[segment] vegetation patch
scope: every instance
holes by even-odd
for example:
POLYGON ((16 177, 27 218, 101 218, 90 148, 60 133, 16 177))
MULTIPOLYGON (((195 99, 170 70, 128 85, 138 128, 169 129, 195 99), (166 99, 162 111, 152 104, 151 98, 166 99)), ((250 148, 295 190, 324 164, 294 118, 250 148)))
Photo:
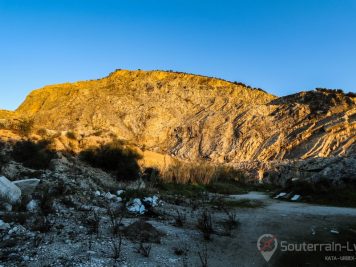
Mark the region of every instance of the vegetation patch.
POLYGON ((258 200, 242 199, 236 200, 232 199, 228 199, 224 198, 225 199, 214 199, 210 201, 210 205, 216 206, 216 207, 224 209, 229 208, 259 208, 263 206, 264 204, 263 202, 258 200))
POLYGON ((45 169, 49 168, 50 162, 52 159, 56 158, 56 153, 49 149, 49 141, 41 141, 36 143, 31 141, 20 141, 15 144, 13 148, 12 156, 15 161, 20 162, 26 167, 34 169, 45 169))
POLYGON ((99 148, 91 148, 81 152, 79 156, 81 160, 85 161, 93 167, 102 169, 103 170, 115 174, 119 180, 134 180, 140 177, 140 168, 137 162, 141 157, 137 152, 129 148, 124 146, 122 142, 117 141, 112 143, 100 146, 99 148))
POLYGON ((217 165, 211 164, 205 162, 191 163, 177 161, 171 165, 165 170, 160 173, 160 176, 163 182, 169 182, 185 184, 200 184, 207 185, 217 181, 226 181, 245 182, 246 178, 242 172, 232 167, 228 166, 217 165))
POLYGON ((293 183, 284 188, 281 192, 293 192, 294 194, 298 194, 302 196, 302 200, 308 203, 318 204, 323 205, 328 205, 348 207, 356 207, 356 184, 346 180, 344 184, 338 186, 334 185, 328 180, 322 180, 316 183, 312 183, 304 181, 293 183))
POLYGON ((159 189, 164 193, 172 195, 176 195, 185 197, 190 198, 198 198, 202 196, 206 191, 206 187, 204 185, 194 184, 189 184, 169 183, 162 183, 158 185, 157 184, 158 190, 159 189))
POLYGON ((330 190, 327 194, 318 194, 310 195, 302 198, 306 201, 306 202, 311 203, 323 205, 328 205, 344 207, 356 207, 356 190, 354 189, 349 188, 345 188, 343 189, 338 189, 340 190, 334 189, 330 190))
POLYGON ((230 195, 235 194, 244 194, 248 192, 246 185, 244 185, 240 183, 232 181, 215 181, 217 182, 213 182, 207 185, 206 188, 209 192, 214 193, 230 195))

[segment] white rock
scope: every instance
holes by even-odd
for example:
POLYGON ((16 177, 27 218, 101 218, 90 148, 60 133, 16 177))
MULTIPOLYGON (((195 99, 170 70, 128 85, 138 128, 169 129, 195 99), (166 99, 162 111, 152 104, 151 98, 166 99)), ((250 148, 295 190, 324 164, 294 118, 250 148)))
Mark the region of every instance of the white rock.
POLYGON ((22 195, 30 195, 34 192, 40 181, 39 179, 26 179, 22 180, 14 181, 13 184, 14 184, 21 189, 22 195))
POLYGON ((330 232, 333 234, 339 234, 339 231, 338 231, 334 229, 333 228, 330 232))
POLYGON ((153 207, 157 206, 158 204, 158 197, 154 195, 155 196, 143 198, 145 199, 143 201, 147 203, 153 207))
POLYGON ((31 200, 26 206, 27 211, 32 212, 36 212, 38 209, 39 205, 38 201, 34 200, 31 200))
POLYGON ((140 199, 136 198, 135 197, 127 206, 127 210, 133 213, 144 214, 146 210, 145 211, 145 207, 142 203, 140 199))
POLYGON ((311 229, 311 234, 314 235, 316 234, 315 228, 313 226, 311 229))
POLYGON ((12 204, 14 204, 18 202, 20 200, 21 196, 21 189, 14 184, 6 178, 2 176, 0 176, 0 199, 2 199, 12 204))
POLYGON ((122 202, 124 200, 120 197, 117 197, 116 201, 117 199, 117 202, 122 202))
POLYGON ((125 192, 124 190, 118 190, 116 193, 117 196, 119 196, 125 192))
POLYGON ((288 194, 284 192, 282 192, 280 193, 276 196, 273 198, 277 199, 286 195, 288 194))
POLYGON ((298 201, 299 200, 301 196, 299 195, 294 195, 291 199, 291 201, 298 201))
POLYGON ((96 191, 95 194, 95 196, 101 196, 101 195, 100 191, 96 191))
POLYGON ((107 199, 110 200, 114 198, 116 196, 113 195, 109 192, 108 192, 103 196, 107 199))

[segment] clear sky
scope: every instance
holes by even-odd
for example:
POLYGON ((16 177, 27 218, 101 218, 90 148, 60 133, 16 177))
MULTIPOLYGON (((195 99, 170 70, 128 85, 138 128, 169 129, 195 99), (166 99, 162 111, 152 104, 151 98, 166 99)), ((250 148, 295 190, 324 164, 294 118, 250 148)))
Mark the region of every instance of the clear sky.
POLYGON ((233 81, 240 81, 255 87, 261 87, 269 92, 280 96, 317 87, 342 88, 346 91, 356 91, 356 0, 220 0, 216 1, 174 0, 25 0, 0 0, 0 108, 15 109, 30 91, 48 84, 99 78, 118 68, 152 70, 150 69, 175 70, 219 77, 233 81))

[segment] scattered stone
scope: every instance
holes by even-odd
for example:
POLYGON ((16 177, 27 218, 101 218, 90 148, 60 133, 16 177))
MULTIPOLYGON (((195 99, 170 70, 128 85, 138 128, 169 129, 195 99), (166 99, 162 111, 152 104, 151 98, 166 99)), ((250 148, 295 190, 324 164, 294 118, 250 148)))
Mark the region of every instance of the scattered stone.
POLYGON ((299 195, 294 195, 291 199, 291 201, 298 201, 299 200, 301 196, 299 195))
POLYGON ((22 194, 25 195, 30 195, 34 192, 40 181, 39 179, 24 179, 26 180, 22 180, 14 181, 13 184, 14 184, 21 189, 22 194))
POLYGON ((39 205, 38 201, 34 200, 31 200, 26 206, 26 210, 30 212, 36 212, 38 210, 39 206, 39 205))
MULTIPOLYGON (((12 161, 9 162, 9 163, 3 166, 1 170, 3 175, 4 176, 11 180, 15 180, 17 179, 25 176, 30 177, 30 176, 27 175, 34 175, 35 171, 25 167, 20 163, 12 161)), ((35 177, 36 176, 31 176, 31 177, 35 177)))
POLYGON ((340 232, 334 229, 333 228, 330 232, 333 234, 340 234, 340 232))
POLYGON ((314 235, 316 234, 315 228, 313 226, 311 229, 311 234, 314 235))
POLYGON ((101 195, 100 191, 96 191, 95 194, 95 196, 98 196, 96 197, 100 196, 101 196, 101 195))
POLYGON ((143 200, 146 205, 146 203, 153 207, 156 207, 158 204, 158 199, 160 199, 156 196, 151 196, 153 197, 145 197, 143 200))
POLYGON ((27 230, 22 225, 18 225, 14 227, 10 230, 9 230, 8 234, 11 235, 16 234, 14 235, 18 235, 25 234, 27 230))
POLYGON ((276 196, 273 198, 277 199, 281 197, 283 197, 287 195, 287 193, 283 192, 280 193, 276 196))
POLYGON ((6 178, 7 177, 0 176, 0 199, 4 199, 3 200, 12 204, 14 204, 18 202, 20 200, 21 196, 21 189, 18 187, 13 183, 6 178))

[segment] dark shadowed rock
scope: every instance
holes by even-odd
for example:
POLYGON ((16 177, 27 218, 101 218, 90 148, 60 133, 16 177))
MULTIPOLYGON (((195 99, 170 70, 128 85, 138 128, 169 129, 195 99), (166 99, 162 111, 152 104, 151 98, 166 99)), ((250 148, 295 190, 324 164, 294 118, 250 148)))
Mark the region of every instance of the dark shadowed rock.
POLYGON ((141 242, 160 243, 160 239, 164 234, 158 230, 149 223, 146 222, 142 220, 140 220, 128 226, 124 229, 124 233, 126 237, 133 241, 141 242))

